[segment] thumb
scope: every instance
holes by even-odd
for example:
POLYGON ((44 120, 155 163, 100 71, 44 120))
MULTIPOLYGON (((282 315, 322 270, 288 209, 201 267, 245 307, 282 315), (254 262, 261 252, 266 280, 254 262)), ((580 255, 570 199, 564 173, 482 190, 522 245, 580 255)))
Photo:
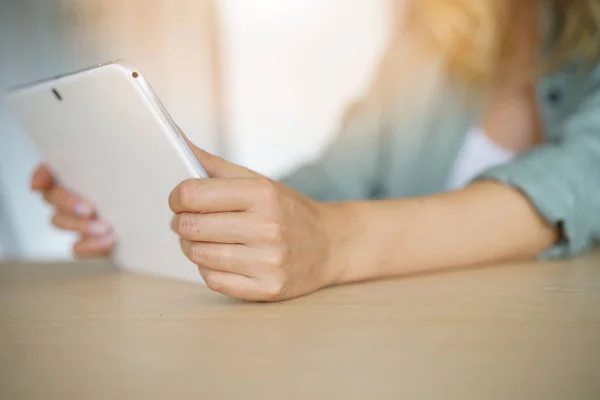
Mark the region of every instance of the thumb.
POLYGON ((262 175, 248 169, 232 163, 222 158, 212 154, 191 144, 190 146, 195 155, 205 170, 209 177, 214 178, 238 178, 242 177, 246 178, 251 177, 258 177, 262 175))
POLYGON ((194 145, 185 135, 180 128, 180 132, 187 142, 194 154, 205 170, 209 177, 214 178, 219 178, 260 177, 261 175, 244 167, 231 163, 224 159, 208 152, 194 145))

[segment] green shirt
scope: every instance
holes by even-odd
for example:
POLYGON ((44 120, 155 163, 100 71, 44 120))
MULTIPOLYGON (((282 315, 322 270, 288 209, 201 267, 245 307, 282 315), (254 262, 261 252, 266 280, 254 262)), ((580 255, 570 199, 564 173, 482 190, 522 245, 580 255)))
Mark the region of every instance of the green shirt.
MULTIPOLYGON (((285 178, 283 182, 318 200, 333 201, 420 196, 444 191, 452 167, 468 130, 476 124, 483 107, 467 100, 464 94, 447 84, 434 84, 427 80, 427 72, 418 68, 413 77, 398 73, 402 58, 389 55, 364 99, 350 107, 343 120, 341 131, 319 159, 285 178), (423 82, 415 92, 415 86, 406 82, 423 82)), ((564 233, 564 240, 542 256, 551 258, 570 256, 589 249, 600 240, 600 66, 586 72, 581 62, 571 62, 539 82, 537 93, 546 143, 523 154, 509 164, 488 170, 480 178, 493 179, 521 190, 550 224, 560 226, 564 233)))

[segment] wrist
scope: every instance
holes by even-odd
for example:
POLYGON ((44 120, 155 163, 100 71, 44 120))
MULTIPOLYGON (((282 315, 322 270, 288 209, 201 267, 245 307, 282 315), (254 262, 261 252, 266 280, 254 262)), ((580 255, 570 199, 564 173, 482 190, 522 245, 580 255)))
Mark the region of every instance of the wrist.
POLYGON ((343 217, 335 232, 333 243, 332 264, 337 272, 335 284, 343 284, 420 273, 436 269, 451 261, 446 258, 453 255, 453 250, 443 245, 456 239, 455 225, 451 222, 454 213, 448 213, 448 195, 438 195, 382 201, 369 201, 344 203, 337 205, 343 217), (439 246, 430 245, 438 242, 439 246))
POLYGON ((393 238, 398 235, 399 224, 389 224, 390 218, 386 216, 385 202, 365 201, 355 202, 328 203, 330 219, 325 219, 325 223, 329 245, 328 258, 325 266, 329 272, 330 285, 345 284, 376 279, 385 276, 386 255, 389 251, 390 246, 394 246, 396 242, 393 238), (396 230, 387 236, 384 231, 386 227, 396 230), (394 243, 387 243, 391 239, 394 243))
POLYGON ((322 220, 324 232, 328 245, 326 259, 323 266, 325 270, 325 278, 327 286, 349 283, 353 281, 350 277, 352 271, 356 263, 356 253, 360 251, 361 235, 362 228, 356 204, 351 202, 333 202, 331 203, 322 203, 326 211, 322 220))

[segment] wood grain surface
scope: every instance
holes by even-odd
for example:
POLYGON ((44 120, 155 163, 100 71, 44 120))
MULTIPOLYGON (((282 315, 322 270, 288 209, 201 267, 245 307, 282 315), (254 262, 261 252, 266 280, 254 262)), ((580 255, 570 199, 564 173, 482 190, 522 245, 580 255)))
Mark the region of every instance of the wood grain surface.
POLYGON ((0 399, 416 399, 600 399, 600 252, 565 262, 517 264, 334 288, 300 299, 278 304, 251 304, 225 298, 197 285, 119 273, 113 265, 100 263, 60 264, 0 264, 0 399))

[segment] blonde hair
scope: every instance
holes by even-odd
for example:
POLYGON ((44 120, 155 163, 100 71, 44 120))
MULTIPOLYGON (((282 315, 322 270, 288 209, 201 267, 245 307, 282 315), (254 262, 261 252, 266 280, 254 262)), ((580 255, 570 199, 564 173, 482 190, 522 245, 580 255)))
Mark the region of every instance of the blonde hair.
POLYGON ((408 33, 427 51, 444 57, 449 75, 472 87, 479 87, 487 85, 492 81, 502 65, 511 62, 524 37, 517 33, 516 22, 529 9, 539 17, 534 18, 540 25, 532 27, 538 35, 534 35, 535 51, 539 51, 543 41, 548 40, 541 35, 550 35, 552 46, 549 57, 545 58, 545 64, 541 70, 536 64, 538 77, 540 72, 547 73, 573 58, 585 58, 591 62, 597 61, 600 51, 600 0, 410 0, 404 23, 404 33, 408 33), (547 6, 548 17, 539 16, 543 6, 547 6), (551 20, 550 26, 541 25, 551 20))

